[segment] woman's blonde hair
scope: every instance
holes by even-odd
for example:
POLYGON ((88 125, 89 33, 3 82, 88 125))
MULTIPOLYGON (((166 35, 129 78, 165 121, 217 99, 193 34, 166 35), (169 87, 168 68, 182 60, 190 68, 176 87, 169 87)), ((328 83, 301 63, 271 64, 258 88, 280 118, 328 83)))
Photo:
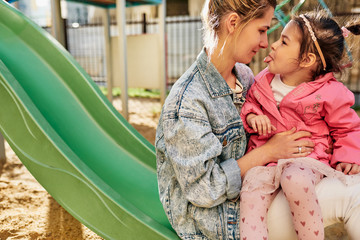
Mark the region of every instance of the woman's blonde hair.
POLYGON ((254 19, 261 18, 269 7, 276 8, 276 0, 206 0, 203 8, 201 13, 204 31, 203 36, 204 45, 207 51, 209 56, 211 56, 218 43, 218 35, 221 21, 226 15, 233 12, 238 14, 242 18, 241 25, 238 27, 242 28, 249 22, 254 19))

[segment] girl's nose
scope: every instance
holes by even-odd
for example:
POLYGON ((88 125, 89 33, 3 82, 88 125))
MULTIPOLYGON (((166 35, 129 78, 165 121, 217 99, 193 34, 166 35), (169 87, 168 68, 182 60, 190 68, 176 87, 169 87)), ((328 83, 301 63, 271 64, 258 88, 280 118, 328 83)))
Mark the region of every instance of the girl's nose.
POLYGON ((275 51, 278 45, 279 40, 271 44, 271 50, 275 51))

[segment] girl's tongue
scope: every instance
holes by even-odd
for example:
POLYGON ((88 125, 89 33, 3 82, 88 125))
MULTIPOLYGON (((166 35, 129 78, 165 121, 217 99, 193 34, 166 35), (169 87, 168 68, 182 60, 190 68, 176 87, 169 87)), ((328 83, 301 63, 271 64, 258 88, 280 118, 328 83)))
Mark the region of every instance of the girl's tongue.
POLYGON ((273 59, 269 56, 268 56, 264 58, 264 62, 267 63, 268 63, 273 59))

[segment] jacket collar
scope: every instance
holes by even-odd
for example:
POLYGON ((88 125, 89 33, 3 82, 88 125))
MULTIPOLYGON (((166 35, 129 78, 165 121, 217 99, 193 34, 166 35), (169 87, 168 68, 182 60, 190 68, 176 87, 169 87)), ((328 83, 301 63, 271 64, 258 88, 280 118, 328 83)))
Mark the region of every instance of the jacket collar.
MULTIPOLYGON (((263 107, 281 123, 286 126, 283 118, 277 108, 275 100, 271 89, 270 84, 275 74, 270 73, 267 68, 266 68, 256 76, 255 80, 258 87, 262 94, 266 98, 259 98, 258 100, 263 107)), ((327 74, 320 76, 313 81, 309 82, 303 83, 298 86, 287 95, 286 98, 290 97, 293 98, 301 98, 318 89, 328 82, 333 81, 337 81, 332 72, 327 74)))
POLYGON ((224 79, 215 67, 209 60, 204 48, 203 48, 197 58, 196 63, 202 77, 204 81, 211 96, 214 98, 232 94, 232 91, 224 79))
MULTIPOLYGON (((319 76, 313 81, 308 82, 300 84, 298 87, 303 85, 303 87, 308 86, 306 87, 311 87, 317 89, 323 85, 325 83, 331 81, 337 81, 332 72, 331 72, 324 75, 319 76)), ((267 68, 260 73, 256 76, 255 81, 264 77, 266 80, 268 84, 265 85, 270 85, 271 82, 274 76, 274 74, 270 73, 267 68)))

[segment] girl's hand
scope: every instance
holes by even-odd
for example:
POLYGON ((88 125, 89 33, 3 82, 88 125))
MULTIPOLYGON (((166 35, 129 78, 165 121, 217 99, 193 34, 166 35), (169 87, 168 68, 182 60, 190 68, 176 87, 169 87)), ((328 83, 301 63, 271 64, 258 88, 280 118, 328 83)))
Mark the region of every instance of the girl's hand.
POLYGON ((284 159, 301 157, 305 157, 309 155, 314 149, 315 144, 311 140, 305 139, 300 138, 306 138, 311 137, 311 133, 304 131, 295 132, 296 128, 294 126, 291 130, 276 134, 265 144, 263 145, 268 150, 263 154, 269 154, 272 162, 276 162, 280 159, 284 159))
POLYGON ((246 120, 249 126, 256 132, 258 132, 259 135, 266 135, 271 133, 271 132, 276 130, 276 129, 271 123, 270 119, 265 115, 248 114, 246 118, 246 120))
POLYGON ((336 170, 343 172, 343 173, 348 175, 352 175, 356 174, 360 172, 360 166, 354 163, 355 164, 347 163, 338 163, 336 166, 336 170))

